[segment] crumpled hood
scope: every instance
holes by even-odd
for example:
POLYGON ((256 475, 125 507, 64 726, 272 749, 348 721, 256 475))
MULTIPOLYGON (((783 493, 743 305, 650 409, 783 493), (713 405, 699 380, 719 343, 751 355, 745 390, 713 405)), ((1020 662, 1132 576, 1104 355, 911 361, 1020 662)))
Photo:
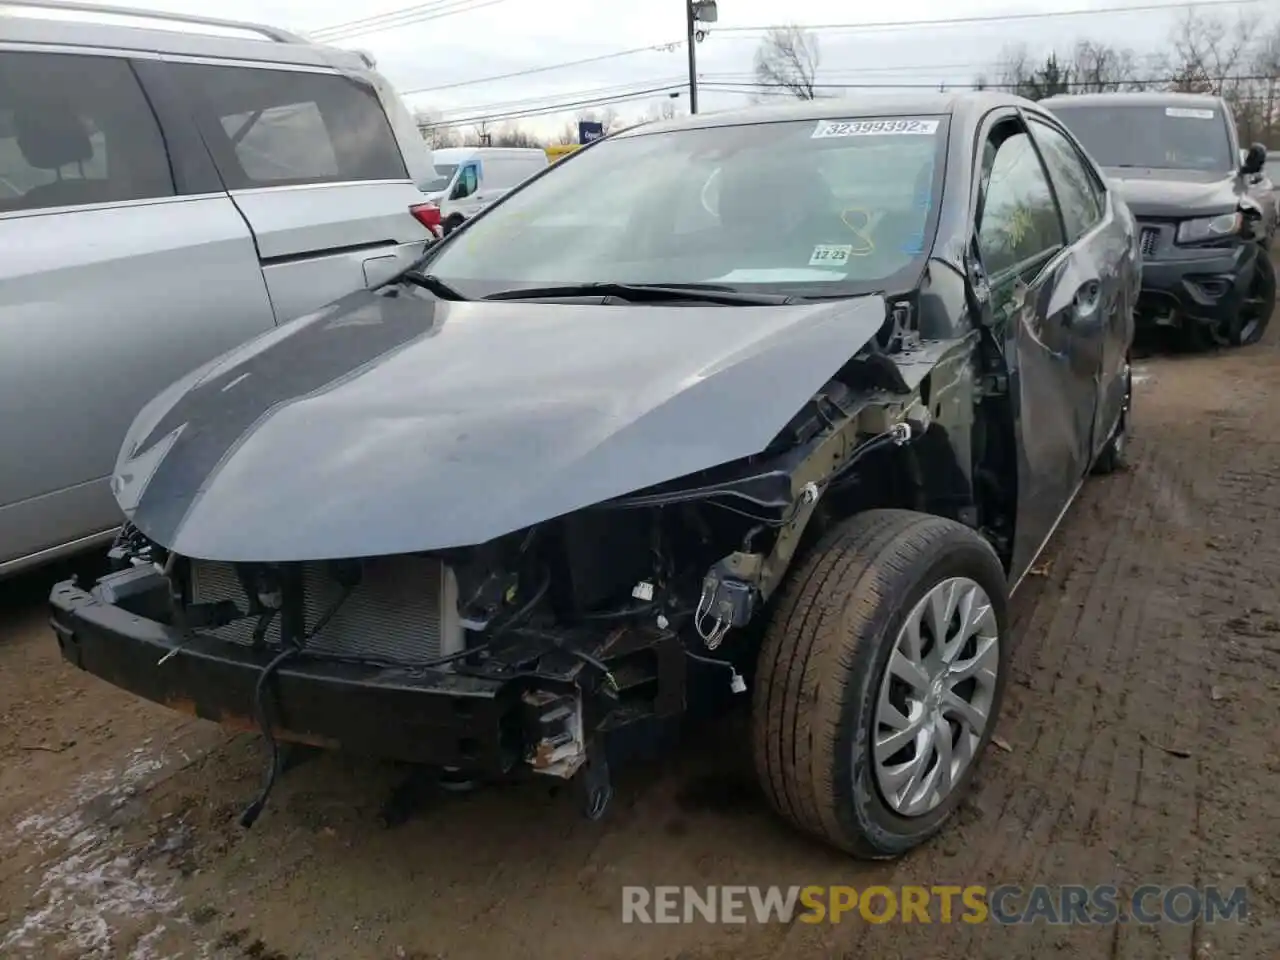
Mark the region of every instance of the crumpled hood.
POLYGON ((1177 217, 1209 216, 1235 210, 1238 203, 1237 176, 1213 172, 1142 168, 1105 168, 1108 179, 1115 185, 1136 217, 1177 217))
POLYGON ((393 296, 361 291, 253 340, 174 384, 139 413, 122 447, 112 487, 125 514, 145 535, 185 556, 222 561, 284 561, 393 554, 475 544, 610 498, 758 453, 822 385, 875 334, 886 316, 882 297, 783 306, 619 305, 436 301, 408 287, 393 296))

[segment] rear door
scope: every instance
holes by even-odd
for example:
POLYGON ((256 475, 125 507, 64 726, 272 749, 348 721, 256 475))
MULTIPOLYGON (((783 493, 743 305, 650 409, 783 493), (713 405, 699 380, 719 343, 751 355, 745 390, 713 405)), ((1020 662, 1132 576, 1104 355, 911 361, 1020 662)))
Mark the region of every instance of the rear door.
POLYGON ((1100 299, 1096 312, 1082 316, 1078 310, 1067 315, 1067 322, 1075 326, 1076 349, 1088 354, 1091 366, 1097 357, 1097 400, 1090 449, 1091 459, 1106 442, 1123 406, 1127 380, 1128 346, 1132 338, 1132 273, 1135 269, 1132 225, 1112 211, 1101 177, 1060 126, 1045 118, 1034 116, 1028 122, 1050 177, 1062 216, 1073 259, 1085 283, 1096 283, 1100 299))
POLYGON ((356 289, 381 283, 420 256, 429 233, 408 211, 423 198, 409 171, 376 89, 364 78, 321 68, 192 62, 170 58, 167 65, 176 86, 193 105, 203 134, 228 191, 253 231, 276 318, 281 323, 316 309, 356 289))
POLYGON ((1020 117, 1011 115, 1001 119, 990 131, 984 146, 977 237, 982 265, 988 274, 994 310, 1003 329, 1020 439, 1013 569, 1016 580, 1037 555, 1077 491, 1090 462, 1099 366, 1098 337, 1082 323, 1103 308, 1093 265, 1088 256, 1076 257, 1076 246, 1069 246, 1052 187, 1035 145, 1020 117))
POLYGON ((129 424, 148 400, 191 369, 274 325, 251 234, 218 179, 188 115, 174 112, 163 88, 150 98, 138 79, 149 65, 117 56, 0 49, 0 277, 0 572, 15 561, 108 531, 120 522, 107 482, 129 424))

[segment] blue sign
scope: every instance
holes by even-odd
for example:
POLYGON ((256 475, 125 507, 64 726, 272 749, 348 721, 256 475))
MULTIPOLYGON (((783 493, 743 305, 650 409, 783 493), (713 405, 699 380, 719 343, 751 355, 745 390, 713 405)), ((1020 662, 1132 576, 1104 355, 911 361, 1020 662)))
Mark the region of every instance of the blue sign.
POLYGON ((579 142, 584 145, 604 136, 604 130, 603 123, 595 121, 580 121, 578 125, 579 135, 579 142))

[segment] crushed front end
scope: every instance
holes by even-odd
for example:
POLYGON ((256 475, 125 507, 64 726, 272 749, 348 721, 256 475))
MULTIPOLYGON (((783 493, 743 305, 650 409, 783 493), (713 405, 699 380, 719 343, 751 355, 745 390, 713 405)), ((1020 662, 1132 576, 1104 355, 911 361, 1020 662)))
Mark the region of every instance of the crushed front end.
POLYGON ((760 453, 658 484, 510 532, 480 545, 370 557, 268 562, 213 561, 178 555, 128 525, 110 552, 118 569, 90 585, 64 581, 51 591, 51 620, 63 656, 75 666, 146 699, 237 729, 262 732, 273 755, 262 792, 241 821, 255 820, 280 768, 277 740, 402 761, 480 782, 530 773, 575 780, 588 816, 601 816, 611 794, 606 756, 613 742, 644 746, 672 726, 704 689, 731 695, 746 691, 764 612, 795 558, 829 523, 871 504, 955 512, 971 502, 970 480, 952 451, 968 449, 973 405, 970 337, 915 346, 892 363, 882 355, 858 356, 811 398, 760 453))
POLYGON ((478 779, 492 779, 526 771, 571 778, 591 761, 599 733, 676 716, 684 709, 685 651, 659 606, 668 600, 653 572, 649 541, 622 543, 624 536, 648 538, 642 525, 610 523, 609 544, 641 564, 611 562, 592 530, 570 520, 552 531, 532 530, 482 547, 450 554, 277 564, 223 563, 174 556, 128 527, 111 552, 119 568, 90 586, 63 581, 50 593, 51 620, 63 656, 74 665, 138 696, 234 729, 262 731, 271 743, 274 765, 278 740, 421 764, 478 779), (628 602, 610 609, 600 605, 621 592, 628 602), (539 533, 553 534, 554 544, 539 543, 539 533))

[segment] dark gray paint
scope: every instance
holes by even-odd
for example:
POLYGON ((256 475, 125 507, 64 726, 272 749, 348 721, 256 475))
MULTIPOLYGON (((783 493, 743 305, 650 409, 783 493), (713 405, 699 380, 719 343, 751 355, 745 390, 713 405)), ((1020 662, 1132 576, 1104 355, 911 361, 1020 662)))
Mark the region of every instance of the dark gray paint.
POLYGON ((606 499, 760 452, 809 398, 874 334, 886 315, 881 297, 781 307, 613 306, 494 302, 447 303, 408 290, 393 298, 363 291, 247 345, 162 396, 138 417, 125 443, 114 484, 118 502, 141 531, 183 555, 223 561, 280 561, 391 554, 475 544, 606 499))
MULTIPOLYGON (((801 406, 874 333, 885 313, 880 296, 823 304, 752 308, 435 302, 417 293, 391 300, 362 293, 263 338, 172 387, 138 416, 118 470, 118 499, 145 533, 182 554, 222 560, 289 560, 401 552, 470 544, 621 494, 757 453, 801 406)), ((990 332, 1009 374, 1018 489, 1009 581, 1020 580, 1069 504, 1119 414, 1138 274, 1133 218, 1112 185, 1107 187, 1107 216, 1091 233, 1015 278, 992 278, 990 332), (1100 288, 1099 308, 1083 316, 1072 303, 1090 285, 1100 288)), ((1072 138, 1048 112, 1019 97, 982 93, 819 101, 649 125, 620 137, 676 127, 906 113, 951 114, 938 227, 918 292, 931 337, 965 337, 973 327, 960 287, 977 201, 975 173, 981 145, 995 122, 1032 114, 1072 138)), ((502 201, 481 216, 500 215, 502 201)))
POLYGON ((1016 584, 1034 562, 1079 489, 1098 452, 1105 446, 1120 413, 1125 391, 1123 372, 1133 334, 1132 309, 1138 295, 1141 265, 1136 252, 1136 224, 1125 203, 1075 139, 1056 119, 1024 102, 988 112, 973 141, 976 150, 999 124, 1032 115, 1065 136, 1077 148, 1107 196, 1103 218, 1081 237, 1053 255, 1009 275, 993 278, 994 333, 1004 347, 1015 421, 1018 467, 1015 535, 1010 562, 1010 580, 1016 584))

